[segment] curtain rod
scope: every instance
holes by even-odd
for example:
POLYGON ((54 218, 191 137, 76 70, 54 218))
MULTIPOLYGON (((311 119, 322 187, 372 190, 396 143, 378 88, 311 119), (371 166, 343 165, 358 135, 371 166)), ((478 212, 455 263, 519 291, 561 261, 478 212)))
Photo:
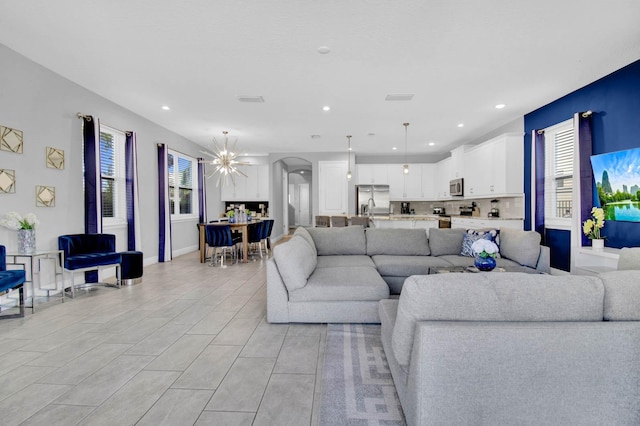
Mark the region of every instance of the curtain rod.
MULTIPOLYGON (((75 116, 79 119, 87 119, 87 121, 92 121, 92 116, 90 115, 86 115, 79 112, 75 116)), ((105 125, 105 126, 123 133, 128 136, 132 135, 133 131, 124 131, 108 125, 105 125)))

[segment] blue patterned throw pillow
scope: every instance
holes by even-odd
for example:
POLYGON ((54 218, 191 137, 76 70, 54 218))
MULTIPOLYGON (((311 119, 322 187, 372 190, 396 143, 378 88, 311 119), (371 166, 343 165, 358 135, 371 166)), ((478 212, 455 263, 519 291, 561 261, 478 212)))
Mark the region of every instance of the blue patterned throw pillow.
POLYGON ((460 255, 470 257, 476 257, 471 248, 471 247, 474 242, 480 239, 484 239, 489 240, 495 242, 499 247, 499 231, 494 229, 490 230, 482 230, 468 229, 465 233, 463 239, 462 245, 462 249, 460 255))

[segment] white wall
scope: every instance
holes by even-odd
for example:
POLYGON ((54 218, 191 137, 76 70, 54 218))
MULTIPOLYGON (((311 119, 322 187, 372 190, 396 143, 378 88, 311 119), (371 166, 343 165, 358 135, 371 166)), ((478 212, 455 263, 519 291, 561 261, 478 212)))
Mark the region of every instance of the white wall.
MULTIPOLYGON (((140 188, 142 248, 146 264, 157 260, 158 242, 157 143, 164 142, 171 148, 194 157, 200 157, 200 146, 56 74, 9 49, 0 44, 0 80, 2 84, 0 91, 0 125, 15 128, 24 131, 24 153, 20 155, 0 150, 0 169, 11 169, 16 171, 16 194, 0 194, 0 217, 12 210, 20 213, 35 212, 41 223, 36 232, 38 249, 57 249, 57 237, 62 234, 84 232, 84 219, 81 147, 82 143, 81 122, 76 116, 78 112, 99 117, 102 123, 121 130, 131 130, 137 133, 140 188), (35 185, 55 186, 56 192, 55 208, 35 207, 35 185), (65 169, 60 171, 45 166, 45 149, 48 145, 65 151, 65 169)), ((173 224, 173 251, 178 254, 197 249, 196 221, 173 224)), ((0 227, 0 243, 12 250, 17 248, 16 232, 0 227)), ((213 184, 208 187, 208 202, 214 204, 221 202, 213 184)))

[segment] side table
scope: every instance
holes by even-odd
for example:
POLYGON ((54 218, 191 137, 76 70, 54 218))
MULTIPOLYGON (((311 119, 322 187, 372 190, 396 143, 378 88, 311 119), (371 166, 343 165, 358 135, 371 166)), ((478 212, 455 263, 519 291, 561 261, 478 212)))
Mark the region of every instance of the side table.
POLYGON ((30 307, 33 314, 35 311, 36 300, 35 289, 35 281, 34 276, 38 275, 38 289, 47 291, 48 298, 51 290, 57 290, 58 286, 58 276, 61 276, 62 284, 61 298, 64 303, 64 288, 65 284, 64 265, 64 250, 37 250, 31 253, 20 253, 14 252, 6 254, 7 260, 7 264, 20 265, 25 265, 26 280, 25 284, 30 283, 32 302, 30 307), (41 269, 41 260, 54 260, 54 275, 55 289, 49 288, 42 288, 40 275, 41 269), (25 264, 18 261, 21 258, 29 258, 28 269, 25 264), (13 262, 8 262, 8 258, 12 258, 13 262))

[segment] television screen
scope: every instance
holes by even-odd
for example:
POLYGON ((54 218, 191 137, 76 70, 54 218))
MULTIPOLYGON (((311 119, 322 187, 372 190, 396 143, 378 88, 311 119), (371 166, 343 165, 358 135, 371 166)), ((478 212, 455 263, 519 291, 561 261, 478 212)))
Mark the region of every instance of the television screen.
POLYGON ((605 220, 640 222, 640 148, 631 149, 591 156, 591 164, 601 206, 605 212, 605 220))

